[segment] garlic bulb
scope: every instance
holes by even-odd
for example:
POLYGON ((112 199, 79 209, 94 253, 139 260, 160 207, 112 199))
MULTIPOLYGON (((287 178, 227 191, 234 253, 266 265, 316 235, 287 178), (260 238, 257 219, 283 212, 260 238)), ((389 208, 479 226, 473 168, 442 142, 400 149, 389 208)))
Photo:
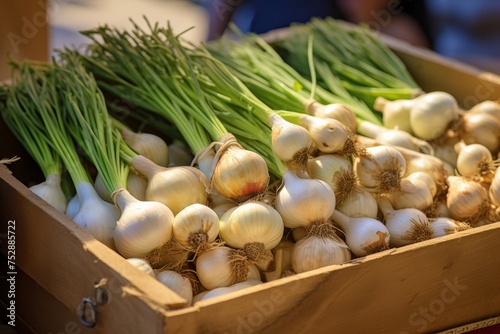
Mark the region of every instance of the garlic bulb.
POLYGON ((491 202, 496 206, 500 206, 500 169, 497 168, 494 173, 490 186, 488 190, 488 197, 491 202))
POLYGON ((314 100, 309 100, 305 105, 305 109, 308 114, 318 117, 329 118, 336 120, 340 122, 344 125, 353 133, 357 133, 357 121, 355 113, 349 108, 343 104, 339 103, 335 103, 324 105, 314 100))
POLYGON ((366 217, 373 218, 377 218, 378 214, 378 205, 374 194, 363 189, 359 189, 352 192, 340 203, 336 205, 336 209, 345 215, 350 217, 357 218, 366 217))
POLYGON ((121 215, 116 223, 116 227, 114 231, 114 242, 116 247, 120 254, 126 258, 135 257, 142 258, 156 248, 165 244, 171 239, 174 216, 171 210, 161 203, 153 201, 140 201, 136 199, 124 188, 120 188, 112 194, 116 205, 121 209, 121 215))
POLYGON ((391 129, 397 128, 410 134, 414 134, 413 133, 410 122, 410 110, 414 103, 414 100, 409 100, 403 99, 390 101, 382 97, 377 97, 374 103, 373 109, 383 113, 383 123, 386 128, 391 129))
POLYGON ((491 180, 500 161, 493 161, 493 156, 488 148, 481 144, 466 144, 462 140, 455 145, 455 149, 458 153, 456 165, 457 170, 460 175, 471 177, 477 176, 481 177, 487 181, 491 180))
POLYGON ((34 185, 28 188, 41 198, 51 205, 57 210, 64 213, 68 202, 66 196, 63 191, 61 187, 61 178, 59 174, 49 174, 44 181, 38 184, 34 185))
POLYGON ((300 116, 300 124, 308 130, 313 140, 315 147, 324 153, 352 154, 356 153, 355 146, 355 137, 351 131, 339 121, 331 118, 324 118, 307 115, 300 116))
POLYGON ((470 229, 472 228, 468 223, 460 222, 448 217, 436 217, 438 218, 433 218, 429 220, 432 231, 432 238, 435 238, 451 234, 470 229))
POLYGON ((471 113, 485 113, 493 115, 499 122, 500 120, 500 104, 496 101, 489 100, 485 100, 475 105, 470 109, 466 112, 471 113))
POLYGON ((147 185, 148 185, 148 181, 144 176, 133 173, 129 173, 127 179, 127 186, 126 184, 127 189, 130 193, 134 197, 139 200, 145 200, 147 185))
POLYGON ((259 201, 252 201, 246 202, 230 209, 223 214, 220 219, 220 235, 222 240, 229 246, 235 248, 244 249, 247 244, 258 243, 264 244, 264 248, 269 250, 277 246, 283 237, 284 227, 283 221, 279 213, 272 207, 259 201))
POLYGON ((365 153, 359 155, 354 161, 354 169, 361 185, 373 191, 381 193, 386 193, 399 190, 401 180, 406 170, 406 162, 402 154, 398 150, 391 146, 383 145, 378 146, 367 147, 365 153))
POLYGON ((205 300, 236 291, 237 291, 253 286, 258 285, 263 283, 262 281, 255 279, 250 279, 245 281, 231 285, 227 287, 223 287, 217 288, 197 294, 193 299, 193 304, 199 301, 205 300))
POLYGON ((145 200, 150 201, 157 201, 167 206, 172 212, 175 215, 187 206, 194 203, 207 204, 208 196, 207 192, 208 180, 206 176, 197 168, 188 166, 168 167, 167 168, 156 165, 146 158, 139 155, 131 159, 131 166, 137 170, 148 179, 148 187, 147 185, 145 200))
POLYGON ((490 207, 488 200, 488 191, 479 183, 473 180, 460 176, 449 176, 447 179, 448 191, 446 199, 450 217, 456 220, 473 224, 475 222, 483 218, 487 213, 490 207))
POLYGON ((313 145, 313 140, 308 130, 299 125, 296 125, 285 120, 277 114, 273 114, 269 119, 272 130, 272 149, 278 158, 288 164, 299 169, 306 169, 310 151, 313 145))
POLYGON ((78 210, 72 219, 79 225, 88 231, 98 240, 112 249, 115 249, 114 236, 116 223, 120 216, 119 210, 113 205, 101 199, 95 190, 93 184, 86 182, 81 182, 75 186, 80 205, 78 210))
MULTIPOLYGON (((400 190, 389 193, 387 195, 394 209, 415 208, 413 209, 423 210, 429 207, 433 204, 433 195, 428 185, 429 184, 435 184, 431 177, 429 175, 430 180, 428 184, 425 180, 418 179, 418 175, 428 175, 422 172, 414 172, 417 173, 423 173, 412 177, 412 173, 408 177, 404 178, 404 186, 402 186, 400 190)), ((435 185, 433 189, 436 189, 435 185)))
POLYGON ((390 201, 387 197, 381 196, 379 199, 379 207, 384 217, 385 226, 386 226, 391 236, 390 241, 391 247, 397 247, 431 239, 433 232, 427 217, 422 211, 413 208, 395 209, 391 205, 390 201))
POLYGON ((66 207, 65 214, 71 219, 73 219, 80 209, 80 206, 81 204, 77 194, 74 195, 74 196, 70 198, 66 207))
POLYGON ((179 273, 171 270, 164 270, 156 274, 157 281, 159 281, 181 297, 187 300, 186 306, 190 306, 192 304, 193 296, 193 289, 190 280, 179 273))
POLYGON ((217 247, 200 254, 196 259, 196 271, 199 279, 204 288, 210 290, 221 287, 225 287, 251 279, 260 280, 260 273, 256 266, 250 263, 242 250, 238 250, 227 247, 217 247))
POLYGON ((318 179, 326 182, 331 186, 335 194, 336 204, 339 205, 354 191, 358 190, 359 186, 358 178, 354 172, 352 162, 345 157, 337 154, 324 154, 310 159, 308 164, 309 176, 314 179, 318 179))
POLYGON ((448 132, 448 133, 438 139, 439 140, 429 141, 432 147, 434 152, 434 157, 435 157, 441 160, 452 167, 452 168, 456 168, 456 162, 458 155, 455 149, 455 145, 462 139, 459 136, 452 132, 448 132))
POLYGON ((300 178, 290 170, 286 170, 283 176, 283 185, 278 191, 275 201, 275 208, 281 216, 286 227, 293 228, 302 226, 306 226, 313 222, 322 222, 327 221, 335 208, 336 201, 334 192, 330 186, 322 180, 306 178, 300 178))
POLYGON ((148 275, 156 278, 156 275, 153 269, 149 263, 149 262, 144 259, 140 258, 130 258, 126 259, 126 261, 131 264, 138 269, 142 271, 148 275))
POLYGON ((342 264, 351 260, 351 253, 347 244, 336 235, 333 226, 327 223, 321 224, 313 224, 305 229, 309 229, 308 236, 299 240, 293 245, 291 255, 292 267, 295 273, 300 273, 320 268, 329 265, 342 264))
POLYGON ((121 127, 121 133, 124 140, 127 144, 131 147, 139 154, 147 158, 152 161, 156 164, 163 167, 168 167, 168 158, 169 154, 168 149, 168 145, 163 139, 156 135, 151 133, 141 133, 135 132, 125 127, 121 127))
POLYGON ((367 217, 357 218, 348 217, 336 209, 331 217, 334 223, 338 224, 344 232, 347 244, 354 255, 359 257, 389 249, 390 234, 388 229, 382 222, 377 219, 367 217))
POLYGON ((484 113, 464 113, 462 126, 459 131, 459 135, 466 144, 480 144, 486 147, 495 156, 500 150, 500 121, 490 114, 484 113))
POLYGON ((206 250, 213 244, 219 233, 219 218, 213 210, 207 206, 199 203, 193 203, 182 210, 174 217, 173 226, 173 236, 185 249, 196 254, 198 254, 206 250))
POLYGON ((175 139, 172 143, 168 144, 168 160, 169 162, 168 167, 181 166, 187 166, 191 165, 192 160, 193 161, 194 157, 188 146, 182 141, 175 139))
POLYGON ((257 196, 265 191, 269 181, 270 177, 266 161, 257 153, 243 148, 236 140, 232 134, 227 134, 220 139, 221 147, 217 149, 214 161, 214 166, 211 180, 211 184, 218 193, 224 197, 234 201, 240 203, 257 196))
POLYGON ((415 136, 424 140, 431 140, 439 138, 446 133, 451 123, 459 118, 459 109, 457 101, 451 94, 440 91, 435 91, 433 92, 427 93, 415 98, 415 103, 412 107, 410 113, 410 122, 412 130, 415 136))

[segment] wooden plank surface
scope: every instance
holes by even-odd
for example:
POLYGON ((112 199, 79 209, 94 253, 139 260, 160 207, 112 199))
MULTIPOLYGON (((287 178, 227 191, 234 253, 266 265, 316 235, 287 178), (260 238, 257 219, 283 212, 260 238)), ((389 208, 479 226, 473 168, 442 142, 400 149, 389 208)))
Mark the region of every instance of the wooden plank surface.
POLYGON ((165 308, 175 308, 185 305, 185 300, 174 293, 159 282, 130 265, 116 253, 97 241, 63 214, 56 211, 35 195, 10 174, 5 166, 0 165, 0 199, 2 206, 0 225, 3 233, 7 230, 8 221, 16 220, 16 264, 39 284, 48 291, 67 308, 76 314, 83 297, 94 298, 94 285, 104 279, 108 280, 104 287, 109 295, 109 303, 99 308, 99 320, 96 327, 96 331, 104 330, 108 333, 122 333, 126 329, 155 333, 162 331, 164 318, 162 314, 165 308))

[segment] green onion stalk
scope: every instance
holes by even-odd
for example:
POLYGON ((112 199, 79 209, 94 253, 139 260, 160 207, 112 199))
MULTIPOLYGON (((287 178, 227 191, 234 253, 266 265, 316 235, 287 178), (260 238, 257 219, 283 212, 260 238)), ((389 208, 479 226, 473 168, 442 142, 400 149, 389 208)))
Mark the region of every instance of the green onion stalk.
POLYGON ((294 24, 291 28, 289 34, 270 43, 283 55, 284 60, 305 77, 311 76, 306 58, 307 40, 312 35, 315 41, 314 54, 317 63, 321 61, 325 65, 322 70, 318 71, 320 78, 317 83, 325 89, 334 89, 324 76, 334 75, 339 78, 341 83, 349 93, 365 102, 368 106, 372 107, 376 98, 381 96, 389 100, 404 99, 410 99, 422 94, 422 90, 413 78, 404 64, 388 46, 382 43, 378 37, 366 25, 348 26, 344 23, 332 18, 314 18, 304 24, 294 24))
MULTIPOLYGON (((174 214, 165 204, 155 201, 145 201, 135 198, 127 188, 127 179, 130 168, 130 161, 123 157, 139 156, 125 142, 118 128, 114 126, 114 122, 107 110, 105 99, 94 78, 84 67, 79 57, 73 52, 61 53, 62 65, 55 64, 58 89, 62 102, 64 115, 68 129, 78 146, 94 165, 104 184, 120 213, 109 224, 113 226, 111 235, 117 251, 126 258, 147 256, 151 252, 169 242, 172 237, 172 233, 174 214)), ((91 212, 96 207, 88 207, 91 212)))
POLYGON ((5 100, 1 114, 7 126, 40 168, 45 178, 43 182, 29 187, 32 191, 60 212, 65 212, 68 200, 61 183, 63 170, 63 164, 61 158, 51 145, 44 128, 41 128, 41 121, 38 114, 37 109, 45 104, 44 99, 39 93, 42 88, 42 81, 37 79, 38 75, 47 69, 44 63, 36 64, 19 64, 12 62, 11 65, 14 70, 11 84, 4 88, 5 100), (30 68, 35 65, 38 69, 30 68))
MULTIPOLYGON (((105 26, 95 30, 83 32, 93 40, 87 55, 82 55, 87 67, 96 77, 102 89, 142 108, 139 109, 159 114, 177 127, 195 156, 192 166, 196 163, 210 181, 209 190, 210 194, 219 194, 232 201, 243 202, 264 192, 270 180, 269 169, 273 168, 273 173, 278 173, 279 169, 269 160, 270 154, 262 155, 255 151, 245 149, 217 117, 219 112, 209 101, 200 86, 198 78, 202 74, 192 61, 188 54, 188 49, 183 43, 179 36, 174 35, 170 27, 164 28, 148 23, 149 31, 145 31, 134 23, 132 31, 119 31, 105 26)), ((242 122, 245 120, 241 117, 237 121, 242 122)), ((249 121, 244 124, 253 126, 249 121)))

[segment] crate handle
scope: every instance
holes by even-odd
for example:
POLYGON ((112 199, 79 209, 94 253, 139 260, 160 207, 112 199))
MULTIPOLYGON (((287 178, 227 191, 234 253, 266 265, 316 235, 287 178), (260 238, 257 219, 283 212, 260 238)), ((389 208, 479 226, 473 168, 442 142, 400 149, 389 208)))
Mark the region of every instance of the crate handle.
POLYGON ((84 298, 83 297, 82 302, 80 309, 80 320, 83 325, 87 327, 91 328, 95 327, 97 320, 97 314, 96 309, 97 303, 93 300, 89 298, 84 298))

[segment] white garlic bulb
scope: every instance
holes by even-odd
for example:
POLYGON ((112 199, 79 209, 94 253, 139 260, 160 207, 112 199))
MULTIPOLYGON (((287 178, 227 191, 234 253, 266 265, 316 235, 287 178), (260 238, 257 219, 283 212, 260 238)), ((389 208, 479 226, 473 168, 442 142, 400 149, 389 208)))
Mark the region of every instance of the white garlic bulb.
POLYGON ((156 276, 157 280, 161 282, 171 290, 176 293, 187 301, 186 307, 192 305, 193 295, 193 290, 192 285, 189 279, 183 276, 179 273, 175 271, 169 270, 159 271, 156 276))
POLYGON ((138 269, 142 271, 148 275, 156 278, 156 275, 152 267, 147 260, 146 260, 142 258, 129 258, 125 260, 131 264, 138 269))

